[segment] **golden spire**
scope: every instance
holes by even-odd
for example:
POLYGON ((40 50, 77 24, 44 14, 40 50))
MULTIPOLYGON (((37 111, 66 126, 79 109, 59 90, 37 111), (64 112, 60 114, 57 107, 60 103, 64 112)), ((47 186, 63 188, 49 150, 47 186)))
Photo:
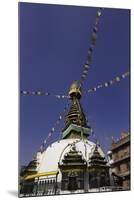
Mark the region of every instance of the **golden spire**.
POLYGON ((87 121, 81 105, 80 100, 82 94, 80 85, 79 84, 77 81, 74 81, 70 87, 69 92, 69 93, 71 100, 71 105, 69 111, 66 116, 65 119, 65 126, 63 130, 63 138, 67 138, 70 137, 70 134, 73 129, 73 134, 76 133, 75 136, 76 137, 80 135, 81 135, 82 139, 85 134, 87 138, 88 137, 88 133, 84 131, 88 129, 91 128, 87 126, 87 121), (82 126, 82 131, 81 129, 82 126))
POLYGON ((80 85, 79 85, 77 81, 74 81, 70 87, 69 92, 70 97, 72 98, 74 96, 80 98, 82 94, 80 85))

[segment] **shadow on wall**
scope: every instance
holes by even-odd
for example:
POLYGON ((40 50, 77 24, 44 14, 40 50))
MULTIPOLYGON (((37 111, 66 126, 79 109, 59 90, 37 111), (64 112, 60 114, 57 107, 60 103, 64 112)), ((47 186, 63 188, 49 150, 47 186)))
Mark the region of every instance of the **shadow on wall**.
POLYGON ((18 191, 8 191, 9 194, 13 196, 18 197, 18 191))

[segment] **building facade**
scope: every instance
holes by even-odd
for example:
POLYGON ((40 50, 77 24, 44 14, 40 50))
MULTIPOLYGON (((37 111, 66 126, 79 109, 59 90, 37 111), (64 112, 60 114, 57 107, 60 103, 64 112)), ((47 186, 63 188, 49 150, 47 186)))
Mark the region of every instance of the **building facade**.
POLYGON ((121 137, 118 141, 114 142, 114 140, 111 147, 111 151, 109 152, 110 162, 112 173, 113 174, 114 174, 116 178, 117 176, 117 180, 115 181, 117 185, 123 187, 123 190, 129 190, 130 188, 130 134, 128 133, 123 133, 122 132, 121 137))

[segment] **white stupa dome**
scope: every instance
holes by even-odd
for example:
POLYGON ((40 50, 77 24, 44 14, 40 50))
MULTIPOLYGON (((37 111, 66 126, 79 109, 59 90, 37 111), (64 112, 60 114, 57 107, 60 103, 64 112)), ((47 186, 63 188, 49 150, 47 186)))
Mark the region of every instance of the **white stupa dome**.
MULTIPOLYGON (((81 154, 86 163, 88 161, 89 161, 94 151, 96 144, 86 139, 82 140, 83 139, 74 138, 76 139, 63 139, 59 141, 57 141, 48 146, 46 150, 44 150, 40 156, 41 156, 40 161, 38 168, 38 173, 47 173, 51 172, 60 171, 58 165, 58 164, 62 164, 62 160, 67 153, 71 150, 73 144, 75 144, 76 149, 79 154, 81 154)), ((98 150, 101 156, 104 157, 104 154, 100 147, 98 147, 98 150)))

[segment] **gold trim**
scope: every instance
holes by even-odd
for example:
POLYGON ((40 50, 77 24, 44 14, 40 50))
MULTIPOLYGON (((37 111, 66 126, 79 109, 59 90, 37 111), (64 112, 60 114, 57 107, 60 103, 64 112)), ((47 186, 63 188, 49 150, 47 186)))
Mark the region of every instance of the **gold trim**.
POLYGON ((25 177, 25 180, 29 180, 30 179, 39 177, 44 176, 56 175, 58 171, 52 171, 48 172, 38 173, 37 174, 29 175, 25 177))

